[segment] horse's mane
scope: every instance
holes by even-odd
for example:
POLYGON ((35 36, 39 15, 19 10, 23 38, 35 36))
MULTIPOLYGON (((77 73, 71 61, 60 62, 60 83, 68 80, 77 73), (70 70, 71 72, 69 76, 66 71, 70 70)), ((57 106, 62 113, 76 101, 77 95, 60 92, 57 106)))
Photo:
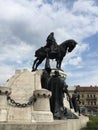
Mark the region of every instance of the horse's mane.
POLYGON ((67 40, 61 43, 60 46, 63 46, 61 47, 65 46, 69 46, 73 44, 74 45, 78 44, 77 43, 75 40, 71 39, 67 40))

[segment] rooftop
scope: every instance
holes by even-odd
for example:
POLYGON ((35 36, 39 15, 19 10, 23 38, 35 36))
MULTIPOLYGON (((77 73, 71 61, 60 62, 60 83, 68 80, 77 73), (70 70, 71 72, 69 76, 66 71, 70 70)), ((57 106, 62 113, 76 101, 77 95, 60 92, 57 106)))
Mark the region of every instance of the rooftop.
POLYGON ((92 92, 98 91, 98 86, 78 86, 80 85, 76 86, 76 90, 79 91, 83 91, 81 92, 85 91, 89 91, 87 92, 94 91, 92 92))

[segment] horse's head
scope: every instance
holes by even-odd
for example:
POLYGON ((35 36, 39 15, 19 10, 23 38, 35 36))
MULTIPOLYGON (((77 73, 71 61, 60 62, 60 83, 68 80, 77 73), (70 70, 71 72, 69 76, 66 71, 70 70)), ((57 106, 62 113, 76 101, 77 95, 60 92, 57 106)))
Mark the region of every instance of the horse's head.
POLYGON ((77 43, 75 40, 72 39, 67 41, 68 42, 67 44, 68 46, 67 45, 68 49, 67 51, 70 52, 76 47, 77 43))

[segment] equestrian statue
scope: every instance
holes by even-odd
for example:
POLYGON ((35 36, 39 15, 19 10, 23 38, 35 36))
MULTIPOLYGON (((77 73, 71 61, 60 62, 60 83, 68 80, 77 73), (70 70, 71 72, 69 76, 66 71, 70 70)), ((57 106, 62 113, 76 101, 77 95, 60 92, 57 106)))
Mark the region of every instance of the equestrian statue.
POLYGON ((68 40, 67 40, 63 42, 59 45, 57 44, 55 39, 54 36, 54 32, 51 32, 47 38, 46 41, 46 45, 42 47, 35 51, 35 56, 36 58, 33 63, 32 70, 33 71, 35 71, 40 64, 45 60, 45 58, 49 60, 50 59, 55 59, 56 61, 56 67, 57 69, 61 69, 61 64, 64 57, 68 52, 72 52, 72 50, 76 47, 77 43, 76 41, 72 39, 68 40))

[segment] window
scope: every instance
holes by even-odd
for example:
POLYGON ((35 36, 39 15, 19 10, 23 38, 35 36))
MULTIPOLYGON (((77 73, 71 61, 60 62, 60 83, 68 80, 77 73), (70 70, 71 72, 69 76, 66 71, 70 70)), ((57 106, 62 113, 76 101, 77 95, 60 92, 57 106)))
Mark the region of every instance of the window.
POLYGON ((94 101, 94 105, 96 105, 96 101, 94 101))
POLYGON ((93 105, 93 102, 91 100, 91 105, 93 105))
POLYGON ((84 94, 80 95, 83 97, 81 98, 84 98, 84 94))
POLYGON ((84 101, 82 101, 82 105, 84 105, 84 101))

